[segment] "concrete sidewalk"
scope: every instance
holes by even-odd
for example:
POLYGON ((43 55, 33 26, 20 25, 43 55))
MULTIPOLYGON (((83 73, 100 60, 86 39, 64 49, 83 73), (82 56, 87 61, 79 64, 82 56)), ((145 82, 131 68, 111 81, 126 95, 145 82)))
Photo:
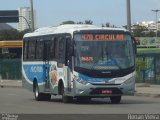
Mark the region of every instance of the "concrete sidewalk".
MULTIPOLYGON (((140 96, 155 97, 160 97, 160 85, 153 85, 146 83, 137 83, 136 86, 136 90, 135 94, 136 96, 140 96)), ((22 88, 22 82, 21 80, 17 81, 19 80, 0 80, 0 86, 1 88, 6 87, 18 88, 22 88)))
POLYGON ((160 97, 160 85, 154 85, 146 83, 137 83, 136 86, 136 90, 135 94, 136 96, 140 96, 155 97, 160 97))
POLYGON ((5 87, 18 88, 22 88, 22 81, 20 80, 0 80, 0 86, 1 88, 5 87))

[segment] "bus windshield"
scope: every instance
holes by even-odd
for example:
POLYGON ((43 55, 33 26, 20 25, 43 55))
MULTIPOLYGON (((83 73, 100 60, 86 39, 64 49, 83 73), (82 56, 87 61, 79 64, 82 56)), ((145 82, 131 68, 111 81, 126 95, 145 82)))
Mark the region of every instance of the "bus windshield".
POLYGON ((110 71, 126 69, 134 66, 133 43, 132 45, 132 43, 131 36, 128 34, 117 35, 111 34, 84 34, 76 34, 74 35, 75 45, 75 67, 82 68, 90 70, 110 71))

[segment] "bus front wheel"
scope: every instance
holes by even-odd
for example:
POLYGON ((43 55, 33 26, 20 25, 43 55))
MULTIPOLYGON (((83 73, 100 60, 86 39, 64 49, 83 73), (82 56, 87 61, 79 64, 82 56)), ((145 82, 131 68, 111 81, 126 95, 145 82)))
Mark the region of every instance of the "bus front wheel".
POLYGON ((40 94, 38 84, 37 81, 34 85, 34 92, 35 100, 38 101, 49 101, 51 98, 51 94, 41 93, 40 94))
POLYGON ((121 100, 121 96, 112 96, 111 98, 110 96, 111 103, 114 104, 119 104, 121 100))
POLYGON ((72 102, 73 98, 74 97, 68 96, 65 95, 64 85, 62 84, 61 88, 62 98, 63 103, 67 103, 72 102))

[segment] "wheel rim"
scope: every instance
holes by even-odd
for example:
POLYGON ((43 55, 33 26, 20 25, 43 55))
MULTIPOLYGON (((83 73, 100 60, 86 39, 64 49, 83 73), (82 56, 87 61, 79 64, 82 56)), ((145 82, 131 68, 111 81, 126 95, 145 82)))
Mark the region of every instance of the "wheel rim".
POLYGON ((35 97, 37 98, 39 94, 39 92, 37 87, 36 85, 35 92, 35 97))

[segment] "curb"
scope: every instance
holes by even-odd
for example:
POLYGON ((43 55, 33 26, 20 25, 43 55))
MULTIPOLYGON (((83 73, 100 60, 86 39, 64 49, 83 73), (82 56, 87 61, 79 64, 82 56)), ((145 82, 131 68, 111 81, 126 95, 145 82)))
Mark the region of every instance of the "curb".
POLYGON ((6 85, 0 85, 0 88, 23 88, 23 86, 18 86, 6 85))
POLYGON ((160 98, 160 94, 156 94, 144 93, 135 93, 135 96, 139 96, 148 97, 160 98))
POLYGON ((140 83, 136 84, 136 87, 150 87, 152 86, 148 83, 140 83))
POLYGON ((23 81, 19 81, 7 80, 0 80, 0 88, 22 88, 23 87, 22 82, 23 81))

